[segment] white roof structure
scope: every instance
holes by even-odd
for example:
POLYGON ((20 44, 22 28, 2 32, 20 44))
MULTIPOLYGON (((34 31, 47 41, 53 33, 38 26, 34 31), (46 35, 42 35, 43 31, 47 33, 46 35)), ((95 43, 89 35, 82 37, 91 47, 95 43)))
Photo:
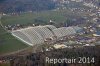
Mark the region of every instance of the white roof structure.
POLYGON ((56 27, 52 25, 46 25, 45 27, 49 28, 51 30, 56 29, 56 27))
POLYGON ((43 41, 47 38, 53 37, 54 36, 51 30, 57 28, 55 26, 49 25, 45 25, 47 26, 42 26, 30 27, 18 30, 12 31, 12 35, 16 37, 26 43, 32 46, 36 44, 40 44, 45 42, 43 41))
POLYGON ((55 36, 53 34, 47 27, 43 26, 38 26, 34 28, 33 28, 38 34, 42 36, 43 39, 53 37, 51 36, 55 36))
POLYGON ((55 49, 66 48, 67 48, 67 46, 63 44, 59 45, 60 44, 55 44, 54 47, 55 49))
POLYGON ((61 37, 69 35, 72 35, 76 33, 76 31, 71 27, 60 27, 62 28, 57 28, 53 30, 53 31, 58 38, 61 37))
POLYGON ((82 32, 84 30, 80 27, 76 26, 72 26, 73 29, 78 33, 78 32, 82 32))
POLYGON ((55 26, 51 25, 44 25, 46 26, 42 26, 30 27, 18 30, 16 30, 12 31, 12 35, 16 37, 22 41, 32 46, 34 46, 36 44, 40 44, 44 43, 44 42, 46 38, 50 38, 56 36, 58 37, 56 38, 64 37, 62 36, 72 35, 76 33, 76 29, 72 27, 66 27, 56 28, 55 26))

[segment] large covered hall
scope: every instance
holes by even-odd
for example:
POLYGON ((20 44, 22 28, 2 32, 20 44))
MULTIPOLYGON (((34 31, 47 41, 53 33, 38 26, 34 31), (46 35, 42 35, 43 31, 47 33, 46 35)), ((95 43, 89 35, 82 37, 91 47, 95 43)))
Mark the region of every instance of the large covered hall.
POLYGON ((77 33, 79 31, 83 29, 77 26, 69 27, 64 27, 56 28, 55 26, 51 25, 46 25, 44 26, 38 26, 25 28, 21 29, 15 30, 11 32, 13 36, 22 41, 31 46, 33 46, 37 44, 41 44, 45 42, 45 40, 49 38, 49 39, 53 40, 54 35, 55 36, 58 38, 59 38, 69 35, 73 35, 77 33))

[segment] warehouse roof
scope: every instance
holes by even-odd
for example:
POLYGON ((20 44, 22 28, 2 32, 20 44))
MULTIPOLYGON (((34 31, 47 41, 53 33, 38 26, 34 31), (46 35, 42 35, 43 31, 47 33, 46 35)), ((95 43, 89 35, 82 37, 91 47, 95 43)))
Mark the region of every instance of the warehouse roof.
POLYGON ((33 46, 35 44, 39 44, 44 43, 45 39, 50 38, 54 36, 57 36, 59 38, 64 36, 76 34, 77 30, 81 30, 80 29, 79 27, 66 27, 56 28, 55 26, 51 25, 45 25, 47 26, 42 26, 30 27, 18 30, 12 31, 12 35, 16 37, 26 43, 33 46))

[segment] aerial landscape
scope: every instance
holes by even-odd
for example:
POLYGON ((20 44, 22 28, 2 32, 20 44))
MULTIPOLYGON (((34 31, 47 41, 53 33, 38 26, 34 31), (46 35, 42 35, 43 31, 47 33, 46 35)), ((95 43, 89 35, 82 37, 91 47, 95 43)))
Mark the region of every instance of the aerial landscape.
POLYGON ((98 0, 0 0, 0 66, 99 66, 100 64, 100 52, 99 54, 100 48, 100 1, 98 0))

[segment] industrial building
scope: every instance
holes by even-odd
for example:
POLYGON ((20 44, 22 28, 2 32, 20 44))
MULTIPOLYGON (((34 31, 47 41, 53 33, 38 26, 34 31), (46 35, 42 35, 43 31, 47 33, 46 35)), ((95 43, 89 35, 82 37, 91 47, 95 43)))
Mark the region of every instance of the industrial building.
POLYGON ((25 28, 23 29, 15 30, 11 32, 13 36, 14 36, 20 40, 28 44, 29 45, 33 46, 37 44, 41 44, 44 43, 47 38, 51 39, 52 40, 54 39, 52 37, 56 36, 56 38, 60 38, 68 35, 72 35, 77 34, 78 31, 82 30, 80 27, 76 26, 70 27, 66 27, 56 28, 55 26, 51 25, 46 25, 44 26, 38 26, 25 28))

